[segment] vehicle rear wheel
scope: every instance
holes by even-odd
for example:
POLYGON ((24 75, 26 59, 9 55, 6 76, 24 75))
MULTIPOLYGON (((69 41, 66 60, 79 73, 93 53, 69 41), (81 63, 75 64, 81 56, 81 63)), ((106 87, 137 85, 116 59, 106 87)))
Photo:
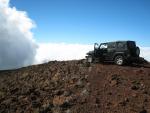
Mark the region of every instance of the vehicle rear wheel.
POLYGON ((120 56, 116 56, 115 59, 115 64, 119 65, 123 65, 124 64, 124 60, 123 56, 119 55, 120 56))

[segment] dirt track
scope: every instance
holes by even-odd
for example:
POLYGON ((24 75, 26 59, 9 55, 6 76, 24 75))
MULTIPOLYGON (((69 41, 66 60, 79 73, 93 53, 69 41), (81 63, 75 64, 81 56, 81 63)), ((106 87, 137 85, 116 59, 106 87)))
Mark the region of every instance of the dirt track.
POLYGON ((135 66, 120 66, 104 64, 93 64, 89 66, 85 65, 82 61, 75 61, 59 62, 55 61, 40 65, 32 66, 12 71, 0 71, 0 113, 150 113, 150 66, 141 67, 135 66))

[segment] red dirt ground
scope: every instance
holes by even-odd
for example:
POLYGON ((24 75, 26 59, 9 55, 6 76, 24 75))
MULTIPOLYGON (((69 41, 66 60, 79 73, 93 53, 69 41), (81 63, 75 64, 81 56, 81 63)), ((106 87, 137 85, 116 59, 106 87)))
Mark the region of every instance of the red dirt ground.
POLYGON ((8 71, 0 71, 0 113, 150 113, 150 65, 144 66, 136 66, 138 65, 130 66, 118 66, 111 64, 94 64, 88 65, 84 63, 81 59, 80 61, 65 61, 59 62, 55 61, 44 64, 27 67, 16 70, 8 71))

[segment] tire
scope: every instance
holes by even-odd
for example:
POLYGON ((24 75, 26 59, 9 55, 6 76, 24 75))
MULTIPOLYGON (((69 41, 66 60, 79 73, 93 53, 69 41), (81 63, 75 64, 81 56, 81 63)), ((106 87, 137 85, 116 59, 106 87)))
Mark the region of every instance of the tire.
POLYGON ((140 51, 139 47, 136 47, 136 55, 139 56, 140 55, 140 51))
POLYGON ((87 62, 90 63, 94 62, 93 61, 93 60, 92 56, 88 56, 87 58, 87 62))
POLYGON ((124 64, 124 60, 123 56, 119 55, 115 57, 115 64, 120 65, 120 66, 124 64))

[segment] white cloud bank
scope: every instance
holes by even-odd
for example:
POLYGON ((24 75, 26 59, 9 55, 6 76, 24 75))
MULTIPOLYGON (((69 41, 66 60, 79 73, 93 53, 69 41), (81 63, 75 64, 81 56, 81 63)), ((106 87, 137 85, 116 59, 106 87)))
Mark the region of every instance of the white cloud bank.
POLYGON ((142 47, 140 48, 141 50, 141 56, 150 62, 150 47, 142 47))
POLYGON ((89 45, 77 44, 73 44, 57 43, 41 43, 43 44, 39 44, 39 49, 38 47, 36 58, 36 62, 34 63, 40 63, 52 60, 72 60, 85 58, 85 56, 88 51, 93 49, 93 45, 89 45))
POLYGON ((36 52, 37 45, 36 45, 32 35, 31 29, 35 26, 34 25, 31 19, 27 16, 26 12, 22 11, 18 11, 15 7, 11 8, 9 5, 9 0, 0 0, 0 70, 16 68, 33 64, 34 59, 36 52))

